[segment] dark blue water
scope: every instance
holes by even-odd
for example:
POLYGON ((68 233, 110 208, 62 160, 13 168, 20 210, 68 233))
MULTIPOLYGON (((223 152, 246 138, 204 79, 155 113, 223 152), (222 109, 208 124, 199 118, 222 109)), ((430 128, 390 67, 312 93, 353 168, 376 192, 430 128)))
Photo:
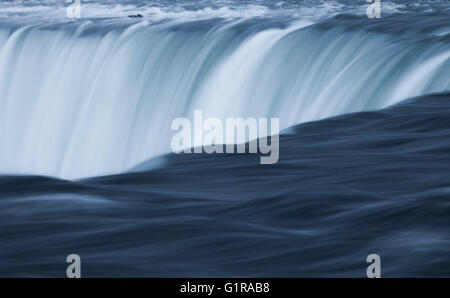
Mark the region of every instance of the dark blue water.
POLYGON ((296 126, 280 137, 280 161, 274 165, 259 165, 259 155, 245 154, 186 154, 165 156, 165 166, 159 169, 77 181, 68 181, 36 176, 1 176, 0 181, 0 276, 65 276, 67 254, 77 253, 81 257, 83 277, 113 276, 218 277, 288 277, 365 277, 366 257, 373 252, 381 256, 382 277, 450 276, 450 93, 425 96, 379 111, 350 114, 296 126))

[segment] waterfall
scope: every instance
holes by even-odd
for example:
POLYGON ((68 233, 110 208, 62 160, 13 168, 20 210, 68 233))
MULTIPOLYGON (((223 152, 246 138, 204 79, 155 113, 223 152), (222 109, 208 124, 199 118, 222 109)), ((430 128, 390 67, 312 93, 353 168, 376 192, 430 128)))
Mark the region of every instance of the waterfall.
POLYGON ((192 118, 194 109, 201 109, 206 117, 279 117, 281 130, 295 124, 352 112, 382 108, 412 96, 450 90, 450 45, 446 36, 431 34, 420 38, 406 32, 392 34, 370 24, 364 19, 331 19, 324 23, 307 20, 285 21, 254 18, 239 20, 214 17, 204 20, 150 22, 146 19, 123 22, 97 22, 83 20, 58 24, 25 24, 14 26, 0 25, 0 173, 48 175, 71 179, 122 172, 149 158, 170 152, 170 140, 174 133, 169 127, 175 117, 192 118), (342 23, 355 23, 359 26, 347 26, 342 23))

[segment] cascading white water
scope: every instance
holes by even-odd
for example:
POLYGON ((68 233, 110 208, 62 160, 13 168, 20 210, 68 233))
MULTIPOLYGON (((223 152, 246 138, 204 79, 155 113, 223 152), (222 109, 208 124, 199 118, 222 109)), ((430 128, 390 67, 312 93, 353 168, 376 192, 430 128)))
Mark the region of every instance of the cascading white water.
POLYGON ((199 22, 171 22, 151 23, 144 21, 126 25, 81 22, 54 27, 33 25, 0 29, 0 173, 52 175, 69 179, 121 172, 147 159, 170 151, 170 140, 174 133, 169 127, 175 117, 192 117, 193 109, 202 109, 205 117, 279 117, 282 129, 298 123, 350 112, 381 108, 411 96, 450 90, 450 47, 448 42, 437 40, 415 40, 363 29, 347 30, 338 26, 324 29, 305 22, 285 24, 253 21, 234 22, 213 19, 199 22))

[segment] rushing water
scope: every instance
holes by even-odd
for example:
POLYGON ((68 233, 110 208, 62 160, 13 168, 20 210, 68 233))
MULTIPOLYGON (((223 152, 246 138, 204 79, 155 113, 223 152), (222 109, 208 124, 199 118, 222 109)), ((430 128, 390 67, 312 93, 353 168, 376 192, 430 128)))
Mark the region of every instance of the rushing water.
POLYGON ((370 20, 365 14, 367 1, 82 1, 81 19, 67 19, 65 1, 1 1, 0 11, 0 276, 65 276, 65 257, 73 252, 81 255, 84 276, 365 276, 366 255, 377 252, 382 258, 383 276, 450 276, 449 198, 450 128, 450 2, 382 0, 382 18, 370 20), (279 117, 283 133, 280 137, 280 161, 274 165, 260 165, 258 154, 170 154, 171 122, 176 117, 192 118, 194 109, 201 109, 206 117, 279 117), (139 13, 143 18, 127 17, 139 13))
MULTIPOLYGON (((308 2, 277 8, 262 6, 258 1, 251 5, 208 7, 187 9, 189 2, 180 7, 129 6, 113 3, 114 18, 107 4, 82 2, 82 15, 92 16, 73 21, 65 17, 65 6, 58 6, 47 15, 46 5, 35 12, 33 6, 15 10, 16 14, 0 20, 0 137, 2 148, 0 159, 0 173, 50 175, 69 179, 122 172, 147 159, 170 151, 170 140, 174 133, 169 126, 175 117, 192 117, 194 109, 202 109, 206 117, 279 117, 282 129, 303 122, 351 112, 382 108, 412 96, 450 90, 450 51, 449 40, 450 20, 448 12, 388 14, 377 20, 371 20, 366 17, 340 13, 361 10, 358 6, 340 2, 326 2, 315 6, 308 2), (137 19, 126 17, 131 12, 141 12, 145 17, 137 19), (324 16, 314 11, 328 12, 324 16)), ((402 5, 392 6, 389 11, 401 11, 402 5)))
POLYGON ((280 161, 275 165, 260 165, 258 155, 248 154, 189 154, 168 156, 164 167, 150 171, 143 171, 77 181, 67 181, 35 176, 7 176, 0 178, 0 213, 1 223, 0 276, 65 276, 66 256, 75 252, 81 256, 83 276, 214 277, 288 277, 365 277, 367 255, 375 253, 381 256, 383 277, 408 276, 413 277, 450 276, 450 200, 450 93, 426 97, 382 111, 357 113, 305 124, 296 127, 280 137, 280 161))

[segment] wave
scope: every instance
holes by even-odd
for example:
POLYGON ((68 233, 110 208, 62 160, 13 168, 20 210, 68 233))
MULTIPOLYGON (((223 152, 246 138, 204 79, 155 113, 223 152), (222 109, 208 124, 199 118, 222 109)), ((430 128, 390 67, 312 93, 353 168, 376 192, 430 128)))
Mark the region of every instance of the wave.
POLYGON ((82 260, 84 277, 120 276, 157 277, 365 277, 366 256, 375 252, 382 258, 382 277, 450 277, 449 196, 450 156, 450 93, 415 98, 383 110, 355 113, 303 124, 291 128, 289 134, 280 135, 280 161, 274 165, 260 165, 256 154, 173 154, 166 156, 166 164, 159 169, 74 181, 34 176, 0 176, 0 217, 2 221, 0 259, 0 276, 40 276, 63 277, 66 271, 65 256, 74 253, 79 254, 82 260))

